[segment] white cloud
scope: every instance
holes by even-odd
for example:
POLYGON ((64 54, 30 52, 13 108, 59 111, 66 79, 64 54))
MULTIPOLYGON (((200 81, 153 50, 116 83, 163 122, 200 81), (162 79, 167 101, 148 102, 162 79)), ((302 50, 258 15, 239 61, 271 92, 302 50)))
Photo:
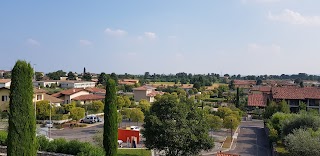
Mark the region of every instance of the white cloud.
POLYGON ((252 43, 248 44, 247 48, 249 53, 260 54, 277 54, 281 52, 281 47, 278 45, 277 44, 265 45, 255 43, 252 43))
POLYGON ((154 39, 157 38, 156 34, 152 32, 146 32, 145 31, 144 36, 150 39, 154 39))
POLYGON ((87 46, 89 46, 93 44, 92 42, 88 40, 82 39, 83 40, 79 40, 80 45, 87 46))
POLYGON ((40 46, 40 44, 37 40, 30 38, 28 38, 27 41, 26 41, 28 45, 35 46, 40 46))
POLYGON ((124 36, 128 33, 124 30, 118 29, 114 29, 114 30, 110 28, 106 28, 104 32, 109 35, 114 36, 119 36, 117 37, 124 36))
POLYGON ((305 16, 298 12, 297 12, 287 9, 284 10, 280 13, 282 14, 274 15, 269 12, 268 17, 269 20, 276 21, 284 22, 297 25, 315 26, 320 26, 320 16, 305 16))

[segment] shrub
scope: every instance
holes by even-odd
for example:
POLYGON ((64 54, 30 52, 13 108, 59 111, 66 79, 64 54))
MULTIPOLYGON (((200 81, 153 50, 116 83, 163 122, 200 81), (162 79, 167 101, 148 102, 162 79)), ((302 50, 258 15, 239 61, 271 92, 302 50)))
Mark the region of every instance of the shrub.
POLYGON ((6 146, 7 144, 7 135, 8 135, 7 131, 2 130, 1 132, 0 130, 0 145, 6 146))
POLYGON ((48 151, 49 143, 49 141, 45 136, 41 135, 42 136, 38 136, 37 139, 39 147, 38 148, 39 151, 48 151))
POLYGON ((289 134, 293 132, 296 129, 301 129, 299 128, 306 129, 310 128, 315 131, 319 129, 320 127, 320 118, 317 116, 305 114, 301 114, 299 115, 284 121, 282 124, 282 136, 284 137, 289 134))

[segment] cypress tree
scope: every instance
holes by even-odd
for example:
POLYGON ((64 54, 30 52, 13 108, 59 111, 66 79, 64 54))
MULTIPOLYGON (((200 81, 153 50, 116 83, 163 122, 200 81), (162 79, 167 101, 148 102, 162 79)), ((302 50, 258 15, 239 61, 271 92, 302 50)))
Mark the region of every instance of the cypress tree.
POLYGON ((239 108, 240 106, 240 98, 239 91, 239 87, 237 87, 236 98, 236 107, 239 108))
POLYGON ((8 143, 7 152, 7 156, 34 156, 37 154, 36 139, 36 129, 35 110, 33 104, 33 86, 32 82, 33 74, 33 70, 30 64, 25 61, 18 60, 15 65, 12 71, 11 85, 10 94, 10 101, 9 108, 10 106, 9 121, 8 143))
POLYGON ((116 88, 115 81, 112 79, 108 79, 106 83, 106 95, 105 99, 104 116, 104 124, 103 143, 106 154, 106 156, 115 156, 117 155, 117 151, 118 143, 117 144, 118 137, 117 118, 117 114, 116 95, 116 88))

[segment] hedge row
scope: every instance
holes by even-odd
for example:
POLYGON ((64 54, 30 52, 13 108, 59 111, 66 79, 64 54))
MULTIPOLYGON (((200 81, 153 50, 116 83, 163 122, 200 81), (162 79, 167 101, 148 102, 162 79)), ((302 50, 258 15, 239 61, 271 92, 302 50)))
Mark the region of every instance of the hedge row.
MULTIPOLYGON (((76 140, 68 141, 67 141, 63 138, 56 139, 52 141, 50 141, 44 136, 39 136, 37 137, 38 149, 40 151, 68 154, 80 156, 104 156, 105 154, 104 150, 102 148, 98 147, 95 146, 87 142, 81 142, 76 140)), ((7 132, 5 131, 0 131, 0 145, 6 146, 7 144, 7 132)))

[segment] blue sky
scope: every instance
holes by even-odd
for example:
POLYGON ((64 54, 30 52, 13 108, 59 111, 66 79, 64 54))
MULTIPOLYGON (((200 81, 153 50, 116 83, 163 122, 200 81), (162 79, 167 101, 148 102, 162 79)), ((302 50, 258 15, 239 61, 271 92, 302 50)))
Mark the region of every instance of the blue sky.
POLYGON ((179 72, 196 73, 223 73, 247 75, 252 74, 289 74, 301 72, 312 74, 320 74, 319 65, 320 67, 320 1, 308 0, 209 0, 193 1, 189 0, 133 1, 82 1, 78 0, 60 1, 12 1, 0 1, 0 51, 2 58, 0 62, 0 69, 11 69, 17 59, 23 59, 35 64, 37 71, 49 72, 59 70, 82 72, 84 66, 88 71, 98 73, 102 72, 123 74, 124 73, 142 74, 147 71, 151 73, 175 73, 179 72))

